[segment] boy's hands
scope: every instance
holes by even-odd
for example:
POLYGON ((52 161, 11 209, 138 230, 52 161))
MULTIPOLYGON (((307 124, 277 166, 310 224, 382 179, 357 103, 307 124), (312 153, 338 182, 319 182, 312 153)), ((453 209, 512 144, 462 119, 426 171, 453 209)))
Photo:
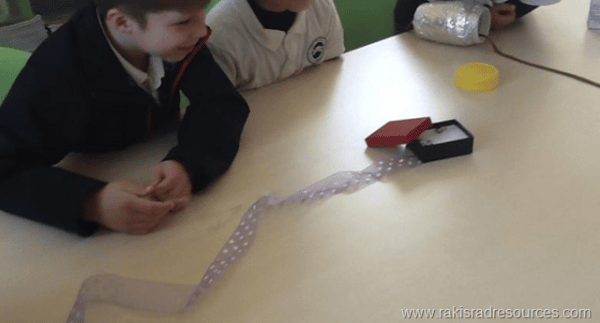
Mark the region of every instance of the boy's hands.
POLYGON ((514 4, 506 3, 494 3, 491 9, 492 21, 491 29, 501 29, 513 23, 516 19, 516 7, 514 4))
POLYGON ((159 201, 170 201, 175 203, 174 213, 186 207, 190 202, 192 195, 192 185, 187 172, 183 165, 177 161, 173 160, 166 160, 155 166, 151 171, 151 184, 147 187, 146 192, 159 201))
POLYGON ((168 160, 160 163, 151 170, 151 185, 147 187, 139 184, 124 182, 118 182, 110 183, 84 201, 82 208, 82 219, 97 223, 111 230, 133 234, 148 234, 168 222, 174 214, 187 206, 192 196, 192 186, 186 170, 178 161, 168 160))
POLYGON ((116 182, 108 184, 102 189, 88 198, 83 205, 82 215, 83 219, 96 223, 113 230, 133 234, 146 234, 153 231, 170 220, 175 208, 175 203, 171 201, 156 201, 151 199, 143 185, 125 182, 116 182))

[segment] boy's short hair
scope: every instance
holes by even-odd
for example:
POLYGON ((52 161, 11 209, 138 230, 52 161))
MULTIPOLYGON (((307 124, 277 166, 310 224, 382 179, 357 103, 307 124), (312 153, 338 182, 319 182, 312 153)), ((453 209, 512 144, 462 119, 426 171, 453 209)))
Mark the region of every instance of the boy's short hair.
POLYGON ((97 8, 101 18, 105 19, 108 11, 113 8, 116 8, 132 18, 139 24, 142 29, 145 29, 147 25, 147 13, 156 13, 164 11, 173 10, 183 12, 187 12, 191 7, 199 5, 205 6, 209 4, 211 0, 93 0, 97 8))

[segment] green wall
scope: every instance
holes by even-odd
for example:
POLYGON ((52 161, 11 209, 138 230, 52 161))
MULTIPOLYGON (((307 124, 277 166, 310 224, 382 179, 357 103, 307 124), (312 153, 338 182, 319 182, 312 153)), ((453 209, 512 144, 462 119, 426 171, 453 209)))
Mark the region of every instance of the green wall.
POLYGON ((344 39, 347 51, 369 44, 393 35, 393 9, 397 0, 335 0, 336 4, 344 30, 345 35, 344 39))
POLYGON ((0 21, 0 27, 1 27, 17 23, 31 19, 34 17, 29 0, 1 0, 4 5, 0 6, 0 17, 6 16, 6 12, 2 9, 6 6, 9 12, 8 16, 0 21))

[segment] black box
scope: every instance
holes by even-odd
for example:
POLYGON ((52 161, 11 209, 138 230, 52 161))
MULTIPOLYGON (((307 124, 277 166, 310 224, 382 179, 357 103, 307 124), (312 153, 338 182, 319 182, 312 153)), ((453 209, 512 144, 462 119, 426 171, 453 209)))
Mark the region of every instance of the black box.
POLYGON ((424 132, 415 140, 406 146, 424 163, 447 158, 470 154, 473 152, 474 136, 467 130, 456 120, 443 121, 445 122, 434 123, 429 129, 424 132))

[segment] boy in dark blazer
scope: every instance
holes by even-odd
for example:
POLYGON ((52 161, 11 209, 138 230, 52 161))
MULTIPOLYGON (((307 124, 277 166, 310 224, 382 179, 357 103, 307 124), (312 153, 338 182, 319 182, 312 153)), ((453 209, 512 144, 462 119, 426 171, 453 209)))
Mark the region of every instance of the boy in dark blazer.
POLYGON ((127 233, 142 234, 153 231, 186 205, 191 196, 228 169, 238 150, 241 133, 249 112, 248 106, 215 62, 205 45, 210 33, 204 22, 207 0, 95 0, 93 4, 76 14, 37 48, 16 80, 0 108, 0 209, 4 211, 83 235, 90 235, 100 226, 127 233), (147 138, 168 125, 179 124, 177 144, 151 172, 151 186, 127 182, 109 183, 54 167, 68 152, 90 152, 118 150, 147 138), (191 103, 182 119, 179 118, 179 88, 188 97, 191 103))

